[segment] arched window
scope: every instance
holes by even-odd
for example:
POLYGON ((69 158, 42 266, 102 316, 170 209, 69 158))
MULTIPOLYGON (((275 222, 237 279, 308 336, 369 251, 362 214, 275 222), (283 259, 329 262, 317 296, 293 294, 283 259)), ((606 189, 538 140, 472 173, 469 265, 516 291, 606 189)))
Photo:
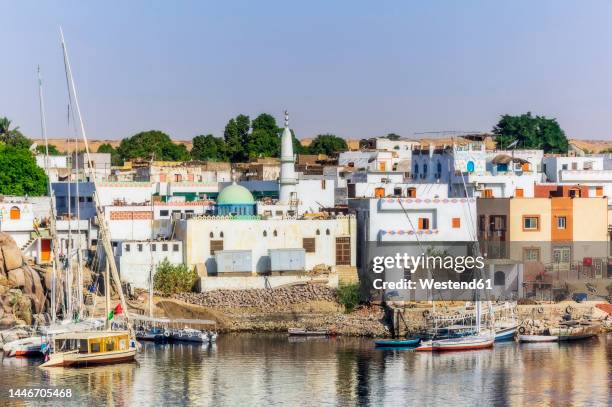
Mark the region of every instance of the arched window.
POLYGON ((316 235, 320 235, 320 231, 318 228, 316 231, 316 235))
POLYGON ((267 237, 267 231, 264 230, 263 233, 263 237, 267 237))
POLYGON ((428 168, 427 164, 423 164, 423 174, 426 175, 427 175, 428 168))
POLYGON ((276 237, 277 237, 278 234, 276 230, 273 231, 273 236, 276 237))
POLYGON ((224 236, 223 232, 220 232, 220 237, 223 238, 224 236))
POLYGON ((442 166, 440 162, 438 162, 437 165, 437 173, 440 174, 441 174, 442 170, 442 166))
POLYGON ((209 235, 211 237, 209 238, 214 238, 214 233, 211 231, 209 235))
POLYGON ((494 285, 497 286, 505 286, 505 273, 502 271, 496 271, 494 274, 494 285))
POLYGON ((14 206, 10 208, 10 219, 13 220, 19 220, 20 218, 20 208, 16 206, 14 206))
POLYGON ((326 235, 330 235, 330 230, 328 229, 326 229, 326 235))
POLYGON ((419 173, 419 165, 417 164, 415 164, 414 169, 414 173, 417 174, 419 173))

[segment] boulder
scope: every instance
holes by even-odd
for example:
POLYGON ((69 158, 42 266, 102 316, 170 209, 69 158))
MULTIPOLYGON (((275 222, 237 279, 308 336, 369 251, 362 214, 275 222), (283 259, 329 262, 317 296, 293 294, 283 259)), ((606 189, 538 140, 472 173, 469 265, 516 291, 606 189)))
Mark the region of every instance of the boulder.
POLYGON ((4 329, 13 327, 16 323, 16 322, 15 318, 11 315, 5 315, 4 317, 0 319, 0 329, 4 329))
POLYGON ((11 269, 8 273, 9 287, 14 288, 21 288, 26 286, 26 282, 24 272, 22 268, 14 268, 16 269, 11 269))
POLYGON ((22 254, 20 250, 13 241, 13 245, 8 245, 2 246, 2 249, 1 249, 4 261, 5 270, 9 271, 21 267, 23 264, 23 259, 22 254))

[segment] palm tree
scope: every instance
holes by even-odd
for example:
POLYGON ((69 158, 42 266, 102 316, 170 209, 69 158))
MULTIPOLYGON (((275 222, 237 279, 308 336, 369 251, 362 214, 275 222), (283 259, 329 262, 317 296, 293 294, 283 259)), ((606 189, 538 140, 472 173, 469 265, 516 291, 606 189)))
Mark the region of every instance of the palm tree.
POLYGON ((27 148, 31 145, 31 141, 24 136, 19 130, 19 127, 15 127, 11 129, 11 120, 5 117, 0 117, 0 142, 17 147, 23 148, 27 148))

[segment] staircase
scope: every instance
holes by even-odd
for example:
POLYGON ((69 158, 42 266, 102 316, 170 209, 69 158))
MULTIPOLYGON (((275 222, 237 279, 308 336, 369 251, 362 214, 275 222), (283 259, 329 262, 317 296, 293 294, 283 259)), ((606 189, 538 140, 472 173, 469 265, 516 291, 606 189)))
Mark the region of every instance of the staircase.
POLYGON ((21 252, 25 253, 25 251, 39 238, 37 237, 30 237, 30 238, 25 244, 20 247, 21 252))

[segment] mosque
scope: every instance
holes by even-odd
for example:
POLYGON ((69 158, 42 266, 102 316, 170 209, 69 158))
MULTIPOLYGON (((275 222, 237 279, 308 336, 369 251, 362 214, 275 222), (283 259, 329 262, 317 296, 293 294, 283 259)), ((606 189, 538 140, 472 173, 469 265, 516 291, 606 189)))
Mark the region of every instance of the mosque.
POLYGON ((320 202, 333 202, 334 187, 333 182, 299 178, 295 170, 295 160, 288 115, 285 111, 285 124, 281 139, 281 167, 279 181, 279 200, 274 202, 256 201, 248 189, 234 182, 221 190, 218 196, 213 216, 198 216, 178 221, 176 227, 176 237, 184 242, 184 261, 190 267, 195 267, 201 277, 201 290, 259 288, 282 285, 315 278, 308 272, 314 269, 328 269, 327 277, 318 275, 322 282, 335 287, 343 279, 356 280, 356 219, 349 215, 332 216, 320 213, 320 202))

